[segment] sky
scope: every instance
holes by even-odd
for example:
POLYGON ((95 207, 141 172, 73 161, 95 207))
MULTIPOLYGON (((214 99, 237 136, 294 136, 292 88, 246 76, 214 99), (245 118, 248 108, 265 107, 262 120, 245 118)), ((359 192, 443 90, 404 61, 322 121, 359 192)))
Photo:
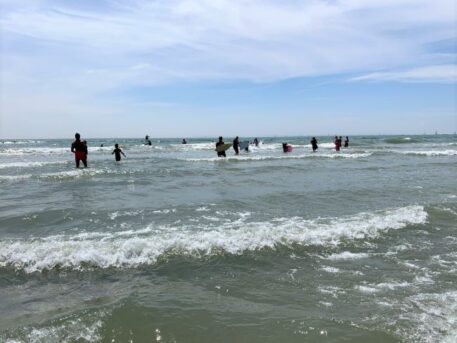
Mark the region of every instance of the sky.
POLYGON ((457 0, 96 0, 0 0, 0 139, 19 138, 71 138, 77 130, 86 137, 182 137, 313 135, 395 134, 453 133, 457 130, 457 0))

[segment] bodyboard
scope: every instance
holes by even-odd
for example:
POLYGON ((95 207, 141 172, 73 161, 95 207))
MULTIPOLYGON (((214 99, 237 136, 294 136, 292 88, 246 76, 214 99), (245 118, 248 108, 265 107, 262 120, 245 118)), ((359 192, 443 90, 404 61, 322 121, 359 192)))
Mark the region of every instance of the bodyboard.
POLYGON ((222 152, 227 150, 233 145, 231 144, 222 144, 224 145, 217 146, 215 150, 217 152, 222 152))

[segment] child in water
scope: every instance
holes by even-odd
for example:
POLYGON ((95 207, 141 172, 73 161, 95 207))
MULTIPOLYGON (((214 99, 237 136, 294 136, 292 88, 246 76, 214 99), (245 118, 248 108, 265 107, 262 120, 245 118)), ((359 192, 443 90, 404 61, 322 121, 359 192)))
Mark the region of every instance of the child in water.
POLYGON ((121 162, 121 153, 125 158, 126 156, 123 152, 119 147, 117 143, 115 144, 115 148, 112 153, 113 154, 115 154, 115 160, 119 162, 120 160, 121 162))

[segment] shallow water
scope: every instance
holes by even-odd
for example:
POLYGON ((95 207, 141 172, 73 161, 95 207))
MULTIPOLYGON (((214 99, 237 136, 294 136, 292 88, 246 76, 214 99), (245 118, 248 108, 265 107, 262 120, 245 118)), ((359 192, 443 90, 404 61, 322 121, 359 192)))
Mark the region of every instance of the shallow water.
POLYGON ((455 136, 389 136, 351 137, 351 146, 336 154, 330 137, 319 137, 319 152, 311 153, 309 137, 261 138, 262 144, 236 156, 229 150, 227 159, 216 158, 212 139, 189 139, 187 145, 181 145, 179 139, 153 140, 153 146, 144 146, 139 138, 117 140, 127 157, 117 164, 111 154, 114 139, 89 139, 89 169, 76 170, 69 149, 72 140, 36 140, 0 141, 0 341, 13 342, 215 342, 453 342, 457 340, 457 181, 457 140, 455 136), (284 154, 280 144, 285 141, 293 145, 293 153, 284 154))

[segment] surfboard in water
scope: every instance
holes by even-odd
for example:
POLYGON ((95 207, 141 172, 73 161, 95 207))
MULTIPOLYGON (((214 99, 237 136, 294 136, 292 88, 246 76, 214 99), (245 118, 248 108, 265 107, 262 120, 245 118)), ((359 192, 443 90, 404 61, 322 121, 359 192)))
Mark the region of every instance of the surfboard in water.
POLYGON ((215 150, 217 152, 221 152, 225 151, 231 147, 233 145, 231 144, 222 144, 224 145, 217 146, 215 150))

